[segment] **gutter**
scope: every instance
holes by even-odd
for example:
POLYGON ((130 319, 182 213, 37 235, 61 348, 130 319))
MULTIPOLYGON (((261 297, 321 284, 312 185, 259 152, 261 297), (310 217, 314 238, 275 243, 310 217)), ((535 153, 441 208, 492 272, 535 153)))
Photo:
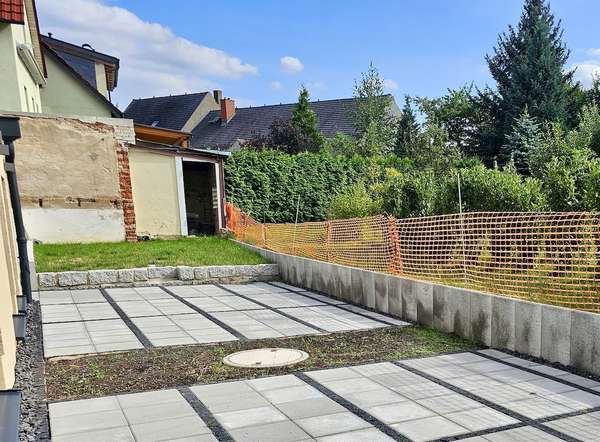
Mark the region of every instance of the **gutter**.
POLYGON ((32 293, 26 235, 23 219, 19 194, 15 163, 14 164, 15 154, 14 141, 21 137, 19 119, 14 117, 0 117, 0 138, 7 145, 0 145, 2 152, 5 156, 5 169, 7 176, 16 234, 20 272, 20 277, 22 292, 29 304, 32 299, 32 293))

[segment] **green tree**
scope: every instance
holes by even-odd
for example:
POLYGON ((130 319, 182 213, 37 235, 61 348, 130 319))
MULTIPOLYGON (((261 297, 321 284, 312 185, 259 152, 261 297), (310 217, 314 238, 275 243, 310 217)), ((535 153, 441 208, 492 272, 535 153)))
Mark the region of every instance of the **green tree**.
POLYGON ((542 134, 539 123, 526 110, 516 119, 511 132, 508 134, 506 144, 503 145, 500 152, 499 159, 502 165, 513 163, 517 171, 523 174, 529 174, 528 158, 530 152, 537 148, 542 142, 542 134))
POLYGON ((594 74, 592 80, 591 88, 585 91, 586 98, 586 102, 591 105, 600 106, 600 74, 594 74))
POLYGON ((368 155, 388 153, 393 150, 394 142, 394 119, 390 112, 392 101, 391 96, 384 94, 384 80, 371 62, 367 71, 363 73, 360 81, 355 81, 354 92, 354 97, 358 99, 353 115, 355 130, 359 140, 364 144, 363 152, 368 155))
POLYGON ((531 116, 542 122, 548 121, 569 122, 569 102, 574 92, 573 85, 573 71, 566 71, 565 66, 570 53, 562 39, 563 34, 560 21, 556 21, 545 0, 526 0, 518 27, 509 26, 508 31, 500 35, 493 55, 486 56, 489 69, 497 85, 495 96, 486 102, 498 123, 496 129, 496 152, 505 143, 515 121, 526 107, 531 116))
POLYGON ((292 113, 292 123, 300 132, 313 141, 318 150, 323 146, 323 137, 318 128, 318 122, 316 114, 310 107, 309 92, 305 86, 302 86, 300 90, 298 101, 292 113))
POLYGON ((416 116, 411 104, 412 98, 406 95, 405 99, 405 103, 402 109, 402 113, 398 123, 395 148, 394 149, 394 153, 399 156, 407 156, 408 152, 412 149, 417 140, 419 133, 419 126, 416 119, 416 116))

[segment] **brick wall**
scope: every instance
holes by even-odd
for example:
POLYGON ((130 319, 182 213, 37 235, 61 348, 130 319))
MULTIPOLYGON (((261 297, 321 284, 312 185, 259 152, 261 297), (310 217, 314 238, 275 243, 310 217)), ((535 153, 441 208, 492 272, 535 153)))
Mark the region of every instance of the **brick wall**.
POLYGON ((132 242, 137 241, 136 224, 132 190, 128 151, 126 147, 123 147, 117 151, 119 171, 119 182, 124 220, 125 234, 126 240, 132 242))

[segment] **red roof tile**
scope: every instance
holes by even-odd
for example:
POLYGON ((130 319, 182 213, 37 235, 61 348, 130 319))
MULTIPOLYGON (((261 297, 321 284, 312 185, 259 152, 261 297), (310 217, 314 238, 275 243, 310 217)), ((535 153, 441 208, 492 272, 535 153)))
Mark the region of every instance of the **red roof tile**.
POLYGON ((0 21, 12 23, 24 24, 25 20, 24 4, 23 0, 0 0, 0 21))

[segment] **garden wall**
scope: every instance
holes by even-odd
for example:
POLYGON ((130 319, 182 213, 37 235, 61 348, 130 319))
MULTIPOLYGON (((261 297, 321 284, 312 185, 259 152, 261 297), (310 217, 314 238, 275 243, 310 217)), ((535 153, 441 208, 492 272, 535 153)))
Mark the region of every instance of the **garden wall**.
POLYGON ((37 274, 37 283, 40 290, 83 289, 105 287, 123 287, 180 284, 238 283, 275 280, 279 276, 278 264, 259 264, 257 265, 233 265, 192 267, 188 266, 151 266, 131 269, 52 272, 45 272, 37 274))
POLYGON ((279 265, 280 275, 283 280, 291 284, 331 295, 343 300, 445 332, 452 333, 490 347, 515 351, 581 369, 600 376, 600 315, 592 313, 493 295, 467 289, 453 287, 340 265, 274 252, 246 244, 239 243, 279 265))

